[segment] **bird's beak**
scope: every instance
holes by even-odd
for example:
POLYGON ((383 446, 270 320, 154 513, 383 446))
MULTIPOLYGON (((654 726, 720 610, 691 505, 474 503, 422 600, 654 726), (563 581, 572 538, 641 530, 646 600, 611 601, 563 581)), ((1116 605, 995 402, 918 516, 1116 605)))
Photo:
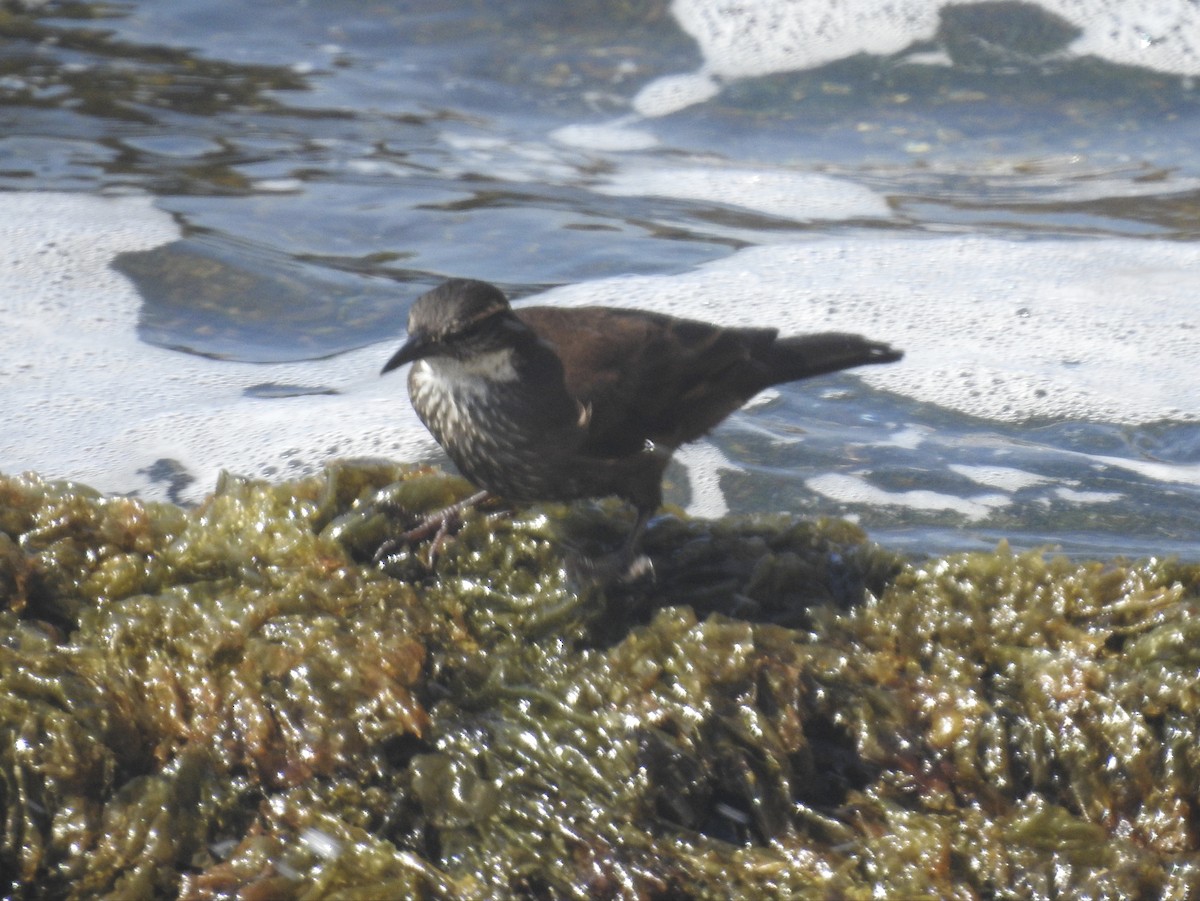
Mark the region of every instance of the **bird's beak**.
POLYGON ((429 355, 433 350, 434 342, 424 335, 411 335, 408 339, 387 362, 381 371, 381 376, 405 364, 422 358, 429 355))

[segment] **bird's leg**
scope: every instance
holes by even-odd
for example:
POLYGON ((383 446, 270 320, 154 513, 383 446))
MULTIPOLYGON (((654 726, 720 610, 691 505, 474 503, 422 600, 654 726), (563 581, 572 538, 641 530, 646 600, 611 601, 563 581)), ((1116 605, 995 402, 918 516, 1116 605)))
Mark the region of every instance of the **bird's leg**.
POLYGON ((481 490, 464 499, 456 502, 434 513, 427 515, 413 528, 401 534, 398 540, 410 543, 422 540, 435 532, 439 539, 443 537, 455 520, 459 519, 464 512, 482 502, 491 494, 485 490, 481 490))
POLYGON ((654 510, 639 507, 637 513, 637 519, 634 526, 619 552, 619 558, 624 571, 620 581, 629 582, 634 582, 648 575, 652 578, 654 573, 653 563, 647 555, 638 553, 640 543, 654 510))
POLYGON ((647 577, 652 580, 654 575, 653 564, 649 557, 639 553, 640 542, 654 509, 638 508, 636 521, 631 531, 618 548, 598 554, 587 553, 577 546, 566 543, 566 565, 572 578, 590 584, 598 584, 604 586, 631 585, 647 577))
POLYGON ((450 529, 466 510, 476 506, 490 496, 490 492, 482 490, 425 517, 414 527, 382 543, 373 556, 374 562, 378 564, 384 562, 400 546, 414 544, 432 535, 434 539, 431 543, 428 562, 431 566, 442 544, 449 533, 450 529))

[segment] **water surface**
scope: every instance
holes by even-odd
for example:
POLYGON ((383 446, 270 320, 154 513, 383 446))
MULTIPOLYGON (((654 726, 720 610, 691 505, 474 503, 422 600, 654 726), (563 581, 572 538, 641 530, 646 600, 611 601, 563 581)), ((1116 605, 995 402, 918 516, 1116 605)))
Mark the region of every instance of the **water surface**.
POLYGON ((566 5, 528 0, 497 8, 471 3, 22 5, 0 20, 0 230, 3 234, 4 393, 0 469, 80 479, 105 490, 195 501, 212 488, 219 469, 264 476, 310 472, 340 454, 439 458, 408 406, 401 378, 375 376, 400 339, 411 299, 448 275, 479 277, 548 303, 626 303, 722 321, 857 330, 906 348, 903 364, 773 391, 681 457, 668 497, 702 514, 779 509, 856 517, 877 540, 920 553, 994 544, 1055 545, 1075 554, 1200 554, 1200 416, 1195 403, 1200 216, 1194 7, 1181 1, 1159 21, 1115 3, 968 4, 945 10, 918 2, 897 22, 869 4, 759 4, 749 20, 723 2, 566 5))

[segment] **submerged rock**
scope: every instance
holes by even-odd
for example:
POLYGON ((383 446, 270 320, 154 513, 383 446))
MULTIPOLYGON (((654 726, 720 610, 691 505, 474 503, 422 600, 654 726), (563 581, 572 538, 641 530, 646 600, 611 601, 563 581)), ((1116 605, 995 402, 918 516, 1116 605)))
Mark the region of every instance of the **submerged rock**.
POLYGON ((1009 550, 908 563, 872 545, 853 525, 765 515, 706 522, 664 515, 646 535, 656 579, 610 587, 581 578, 578 559, 621 540, 629 513, 616 503, 466 513, 460 532, 431 556, 427 545, 397 551, 382 568, 371 559, 380 543, 472 489, 427 468, 340 462, 319 477, 278 485, 226 477, 206 503, 190 511, 23 477, 0 479, 0 874, 7 897, 360 898, 760 898, 902 896, 1183 895, 1197 880, 1199 568, 1161 561, 1082 563, 1009 550))

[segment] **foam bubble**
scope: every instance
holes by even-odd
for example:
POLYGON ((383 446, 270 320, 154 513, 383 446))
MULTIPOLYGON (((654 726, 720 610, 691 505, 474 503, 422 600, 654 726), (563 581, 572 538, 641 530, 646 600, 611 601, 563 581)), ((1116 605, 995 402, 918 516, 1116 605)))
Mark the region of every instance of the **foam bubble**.
POLYGON ((1014 242, 980 237, 888 238, 837 238, 748 248, 684 275, 619 278, 556 289, 549 302, 643 307, 731 324, 769 323, 788 333, 824 330, 856 331, 891 342, 907 352, 902 364, 858 370, 857 375, 875 386, 982 418, 1011 422, 1044 417, 1142 423, 1160 420, 1199 421, 1194 374, 1200 367, 1200 328, 1195 315, 1195 273, 1200 270, 1200 248, 1193 244, 1132 240, 1014 242))
POLYGON ((700 72, 661 77, 647 84, 633 99, 632 104, 634 111, 645 117, 661 117, 713 98, 720 92, 720 84, 706 73, 700 72))
POLYGON ((1200 464, 1179 464, 1140 459, 1134 459, 1103 455, 1089 455, 1089 459, 1104 465, 1133 472, 1143 477, 1156 481, 1192 485, 1200 485, 1200 464))
POLYGON ((889 435, 885 445, 906 450, 913 450, 921 446, 933 432, 927 427, 910 424, 896 431, 889 435))
POLYGON ((703 442, 681 446, 673 458, 688 472, 690 495, 686 509, 691 515, 709 518, 717 518, 725 515, 730 511, 719 482, 721 472, 741 470, 713 444, 703 442))
POLYGON ((1006 506, 1012 502, 1007 496, 996 494, 981 495, 969 498, 955 496, 929 490, 918 489, 899 492, 888 491, 872 485, 860 475, 847 473, 828 473, 808 478, 805 483, 809 489, 833 500, 849 504, 879 506, 897 506, 919 511, 945 511, 957 513, 972 521, 985 519, 994 509, 1006 506))
POLYGON ((782 0, 759 0, 749 3, 738 0, 675 0, 670 9, 683 30, 695 39, 703 55, 707 72, 729 78, 743 78, 814 67, 859 53, 889 55, 901 52, 917 40, 931 40, 937 28, 939 4, 925 0, 905 0, 884 4, 861 0, 821 0, 799 3, 782 0))
POLYGON ((376 346, 322 361, 277 365, 239 364, 178 353, 139 342, 136 331, 141 300, 130 283, 108 266, 119 252, 149 249, 180 237, 174 221, 144 197, 101 198, 74 194, 0 194, 0 309, 7 325, 0 336, 0 378, 4 383, 4 429, 0 436, 0 472, 36 470, 46 477, 80 480, 101 490, 164 498, 170 488, 165 469, 194 479, 176 496, 196 501, 212 488, 220 470, 279 477, 311 471, 332 457, 383 454, 410 459, 430 456, 433 445, 408 403, 402 378, 377 378, 387 352, 376 346), (245 395, 246 388, 266 382, 328 385, 341 394, 263 400, 245 395))
POLYGON ((1123 499, 1124 495, 1118 492, 1084 491, 1065 486, 1059 486, 1054 489, 1055 496, 1062 500, 1079 505, 1088 505, 1110 503, 1123 499))
MULTIPOLYGON (((489 134, 445 131, 440 136, 445 145, 455 151, 452 159, 446 160, 441 170, 442 177, 447 178, 457 175, 469 175, 479 171, 486 171, 489 177, 515 183, 563 182, 572 180, 577 174, 579 166, 552 146, 540 141, 522 141, 505 139, 489 134)), ((635 149, 632 140, 629 147, 619 149, 635 149)), ((583 129, 587 126, 572 126, 568 128, 583 129)))
POLYGON ((932 193, 940 193, 949 200, 956 195, 946 192, 947 183, 969 178, 976 196, 987 196, 997 204, 1026 202, 1035 194, 1041 203, 1085 203, 1095 201, 1109 202, 1118 198, 1168 198, 1175 195, 1200 191, 1200 178, 1183 173, 1179 169, 1165 170, 1149 162, 1131 160, 1117 161, 1098 161, 1084 154, 966 160, 946 158, 922 160, 921 170, 932 193))
POLYGON ((869 189, 851 182, 813 173, 794 171, 712 167, 666 168, 644 165, 626 167, 592 188, 602 193, 621 196, 654 196, 704 201, 740 207, 778 217, 800 221, 824 219, 888 218, 893 214, 885 199, 869 189))
POLYGON ((582 124, 575 124, 559 128, 550 133, 551 138, 565 145, 593 151, 618 152, 645 150, 657 146, 659 140, 648 131, 630 128, 618 121, 613 123, 588 125, 582 124))
MULTIPOLYGON (((945 3, 934 0, 898 0, 883 4, 869 0, 750 0, 674 0, 670 9, 682 29, 695 39, 705 60, 700 71, 692 76, 673 74, 643 87, 634 106, 645 115, 662 115, 710 98, 692 85, 710 83, 714 75, 731 80, 811 68, 859 54, 888 56, 935 38, 945 3)), ((1081 33, 1066 50, 1074 56, 1092 55, 1119 64, 1143 67, 1180 75, 1200 75, 1200 6, 1186 0, 1168 0, 1141 6, 1120 0, 1039 0, 1035 5, 1069 23, 1081 33)), ((993 0, 958 0, 957 5, 972 5, 993 0)))
MULTIPOLYGON (((901 364, 858 370, 859 377, 879 387, 985 418, 1070 417, 1136 423, 1164 419, 1199 421, 1194 375, 1200 368, 1194 291, 1200 248, 1182 243, 1127 240, 1015 242, 981 238, 909 238, 889 236, 827 239, 746 249, 686 274, 607 279, 556 289, 536 302, 633 306, 736 325, 759 321, 792 332, 844 329, 891 341, 908 352, 901 364)), ((0 374, 5 386, 0 471, 39 470, 45 477, 78 479, 106 491, 199 499, 214 485, 219 469, 274 478, 314 471, 331 458, 354 456, 430 459, 436 447, 410 408, 402 375, 378 376, 392 342, 317 361, 264 365, 217 361, 143 344, 136 335, 140 299, 130 283, 107 265, 119 251, 143 250, 180 237, 173 221, 145 198, 13 193, 0 195, 0 374), (300 385, 337 394, 250 391, 263 384, 300 385)), ((717 475, 732 465, 701 444, 682 455, 693 478, 693 509, 719 513, 724 507, 717 475)), ((1091 463, 1130 470, 1159 481, 1200 484, 1200 465, 1089 456, 1091 463)), ((857 475, 854 482, 817 481, 812 488, 846 500, 856 485, 860 500, 957 510, 938 497, 884 498, 857 475)), ((974 470, 961 473, 983 484, 1018 491, 1018 471, 974 470)), ((931 433, 914 426, 892 435, 899 447, 919 446, 931 433)), ((993 502, 986 496, 963 499, 970 517, 993 502)))
POLYGON ((1004 467, 958 464, 951 464, 947 468, 951 471, 979 484, 1011 492, 1052 481, 1049 477, 1009 467, 1004 467))

